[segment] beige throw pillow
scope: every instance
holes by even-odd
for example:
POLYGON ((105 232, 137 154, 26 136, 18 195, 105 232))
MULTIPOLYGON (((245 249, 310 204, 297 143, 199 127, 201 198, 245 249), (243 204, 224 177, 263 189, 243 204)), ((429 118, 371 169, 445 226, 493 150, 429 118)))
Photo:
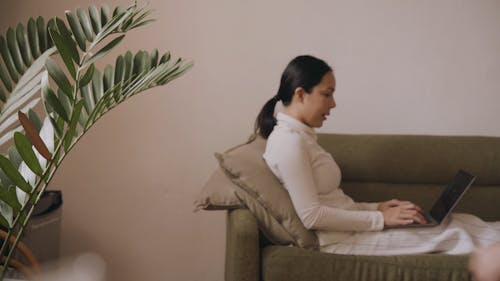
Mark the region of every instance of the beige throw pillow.
POLYGON ((206 210, 221 210, 228 209, 245 208, 245 204, 235 195, 235 185, 228 177, 222 169, 218 167, 208 180, 203 187, 201 192, 194 203, 196 211, 203 209, 206 210))
POLYGON ((274 243, 283 245, 292 244, 299 247, 314 249, 318 248, 318 241, 316 235, 311 231, 305 228, 296 213, 288 193, 281 184, 268 167, 262 157, 265 149, 266 142, 263 138, 259 137, 250 143, 241 145, 229 150, 222 154, 215 154, 222 168, 236 185, 236 194, 256 217, 260 228, 267 238, 274 243))

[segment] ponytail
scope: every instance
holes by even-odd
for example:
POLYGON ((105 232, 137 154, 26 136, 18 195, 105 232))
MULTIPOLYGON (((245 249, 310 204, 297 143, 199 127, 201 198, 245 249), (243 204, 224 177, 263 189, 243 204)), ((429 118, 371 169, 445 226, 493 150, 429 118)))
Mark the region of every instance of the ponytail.
POLYGON ((279 99, 275 96, 266 102, 258 115, 256 119, 254 131, 255 135, 258 133, 265 139, 268 138, 277 122, 274 116, 275 107, 279 99))

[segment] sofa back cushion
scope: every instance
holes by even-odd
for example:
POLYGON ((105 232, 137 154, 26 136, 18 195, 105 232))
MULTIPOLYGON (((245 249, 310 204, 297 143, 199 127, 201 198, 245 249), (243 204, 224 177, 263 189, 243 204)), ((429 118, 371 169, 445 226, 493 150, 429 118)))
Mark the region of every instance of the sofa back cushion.
POLYGON ((494 137, 454 136, 385 135, 356 135, 318 134, 318 143, 330 153, 341 168, 343 181, 428 184, 448 184, 459 169, 464 169, 477 177, 474 185, 500 185, 500 138, 494 137))

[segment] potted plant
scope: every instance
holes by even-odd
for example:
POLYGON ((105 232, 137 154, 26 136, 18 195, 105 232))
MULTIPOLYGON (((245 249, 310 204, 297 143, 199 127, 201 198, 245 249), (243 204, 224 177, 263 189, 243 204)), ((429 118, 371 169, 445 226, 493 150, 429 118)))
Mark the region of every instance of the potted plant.
POLYGON ((85 10, 77 7, 76 12, 65 11, 65 20, 58 17, 45 21, 42 17, 30 18, 27 24, 20 23, 14 28, 8 28, 5 34, 0 36, 0 144, 3 150, 0 156, 0 223, 7 231, 0 249, 4 264, 0 277, 0 281, 4 278, 8 265, 12 263, 12 255, 19 243, 26 225, 42 195, 60 164, 82 136, 107 112, 131 97, 153 87, 164 85, 185 73, 193 64, 182 59, 173 60, 168 52, 162 55, 157 50, 151 51, 128 52, 117 57, 114 65, 108 65, 100 72, 94 64, 107 54, 123 40, 128 31, 146 25, 154 20, 149 18, 151 11, 135 3, 127 8, 116 7, 112 11, 106 4, 100 7, 90 6, 85 10))

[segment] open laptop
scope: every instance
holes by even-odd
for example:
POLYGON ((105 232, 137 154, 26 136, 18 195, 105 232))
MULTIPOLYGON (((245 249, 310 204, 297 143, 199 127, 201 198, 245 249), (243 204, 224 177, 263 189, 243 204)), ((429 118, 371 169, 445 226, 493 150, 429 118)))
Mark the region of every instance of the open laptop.
POLYGON ((418 227, 427 227, 439 225, 452 211, 459 201, 475 180, 476 177, 462 170, 459 170, 449 185, 445 189, 433 206, 430 212, 423 212, 422 214, 428 223, 422 224, 416 222, 406 225, 386 226, 387 229, 395 228, 418 227))

